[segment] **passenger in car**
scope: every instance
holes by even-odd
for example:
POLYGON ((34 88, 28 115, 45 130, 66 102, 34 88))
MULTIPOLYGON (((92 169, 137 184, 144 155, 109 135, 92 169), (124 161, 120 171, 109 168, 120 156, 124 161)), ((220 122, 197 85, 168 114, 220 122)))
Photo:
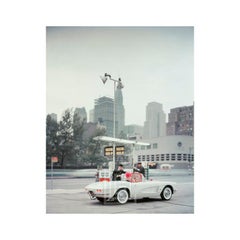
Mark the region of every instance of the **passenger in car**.
POLYGON ((141 162, 138 162, 136 167, 133 168, 133 169, 134 172, 138 172, 142 174, 143 174, 144 178, 145 176, 145 171, 144 167, 143 167, 141 162))
POLYGON ((118 165, 118 169, 113 171, 112 178, 113 181, 121 181, 121 175, 125 173, 126 173, 123 168, 123 166, 124 165, 120 164, 118 165))

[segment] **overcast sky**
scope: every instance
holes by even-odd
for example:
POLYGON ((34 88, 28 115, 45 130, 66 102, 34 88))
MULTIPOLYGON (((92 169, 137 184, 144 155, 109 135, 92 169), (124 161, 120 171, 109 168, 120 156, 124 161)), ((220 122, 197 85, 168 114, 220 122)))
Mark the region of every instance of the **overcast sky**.
POLYGON ((143 125, 146 118, 146 107, 149 102, 155 101, 163 104, 163 109, 167 115, 172 108, 192 105, 194 100, 193 92, 194 76, 193 68, 194 64, 193 58, 194 50, 194 27, 47 27, 47 113, 58 113, 58 121, 66 108, 85 107, 89 118, 89 110, 94 108, 94 99, 103 96, 108 96, 113 97, 113 82, 108 80, 104 86, 100 78, 105 72, 111 74, 114 79, 121 77, 124 87, 122 90, 125 109, 125 123, 143 125))

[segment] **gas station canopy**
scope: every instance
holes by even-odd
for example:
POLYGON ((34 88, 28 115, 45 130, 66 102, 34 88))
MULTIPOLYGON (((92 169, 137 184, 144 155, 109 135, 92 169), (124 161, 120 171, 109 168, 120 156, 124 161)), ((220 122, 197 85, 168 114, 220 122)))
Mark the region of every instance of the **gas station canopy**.
POLYGON ((93 139, 97 141, 102 141, 116 143, 126 144, 137 145, 144 146, 148 146, 151 144, 147 143, 141 142, 130 140, 115 138, 110 137, 106 136, 98 136, 94 138, 93 139))

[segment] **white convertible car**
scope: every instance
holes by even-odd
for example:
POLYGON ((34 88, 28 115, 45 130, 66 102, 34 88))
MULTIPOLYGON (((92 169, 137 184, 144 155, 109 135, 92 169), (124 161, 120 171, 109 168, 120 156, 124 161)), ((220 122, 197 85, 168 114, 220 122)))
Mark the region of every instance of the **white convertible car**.
POLYGON ((91 199, 93 200, 97 199, 101 202, 117 200, 120 204, 124 204, 130 199, 155 198, 160 198, 164 200, 169 200, 172 198, 172 194, 176 191, 175 184, 174 182, 158 181, 150 181, 145 179, 142 174, 136 172, 133 173, 127 173, 122 175, 121 181, 106 181, 96 182, 88 185, 84 188, 88 193, 91 199))

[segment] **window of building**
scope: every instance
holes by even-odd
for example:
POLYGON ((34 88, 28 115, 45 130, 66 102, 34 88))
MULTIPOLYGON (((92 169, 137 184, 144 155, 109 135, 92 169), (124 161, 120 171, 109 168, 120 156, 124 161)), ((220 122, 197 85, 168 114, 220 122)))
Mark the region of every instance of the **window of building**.
POLYGON ((166 154, 166 161, 169 161, 169 155, 171 154, 166 154))
POLYGON ((177 154, 177 160, 180 161, 182 160, 182 154, 177 154))
POLYGON ((188 154, 188 161, 191 161, 191 156, 192 155, 188 154))
POLYGON ((183 161, 186 161, 187 159, 187 154, 183 154, 183 161))
POLYGON ((164 161, 165 159, 165 155, 163 154, 161 154, 161 161, 164 161))
POLYGON ((151 145, 149 145, 148 144, 147 149, 151 149, 151 145))
POLYGON ((156 161, 159 161, 159 154, 157 154, 156 157, 156 161))
POLYGON ((175 155, 176 154, 171 154, 171 160, 174 161, 176 160, 175 155))
POLYGON ((192 155, 192 161, 194 161, 194 155, 192 155))
POLYGON ((157 143, 153 143, 153 149, 157 149, 158 148, 158 144, 157 143))
POLYGON ((141 161, 141 155, 138 155, 138 161, 141 161))
POLYGON ((142 161, 145 161, 145 155, 142 155, 142 161))
POLYGON ((151 155, 151 161, 154 161, 154 155, 151 155))
POLYGON ((135 150, 137 151, 141 149, 140 148, 139 146, 135 146, 135 150))
POLYGON ((147 155, 147 161, 151 160, 150 159, 149 155, 147 155))
POLYGON ((141 150, 145 150, 145 146, 141 146, 141 150))

